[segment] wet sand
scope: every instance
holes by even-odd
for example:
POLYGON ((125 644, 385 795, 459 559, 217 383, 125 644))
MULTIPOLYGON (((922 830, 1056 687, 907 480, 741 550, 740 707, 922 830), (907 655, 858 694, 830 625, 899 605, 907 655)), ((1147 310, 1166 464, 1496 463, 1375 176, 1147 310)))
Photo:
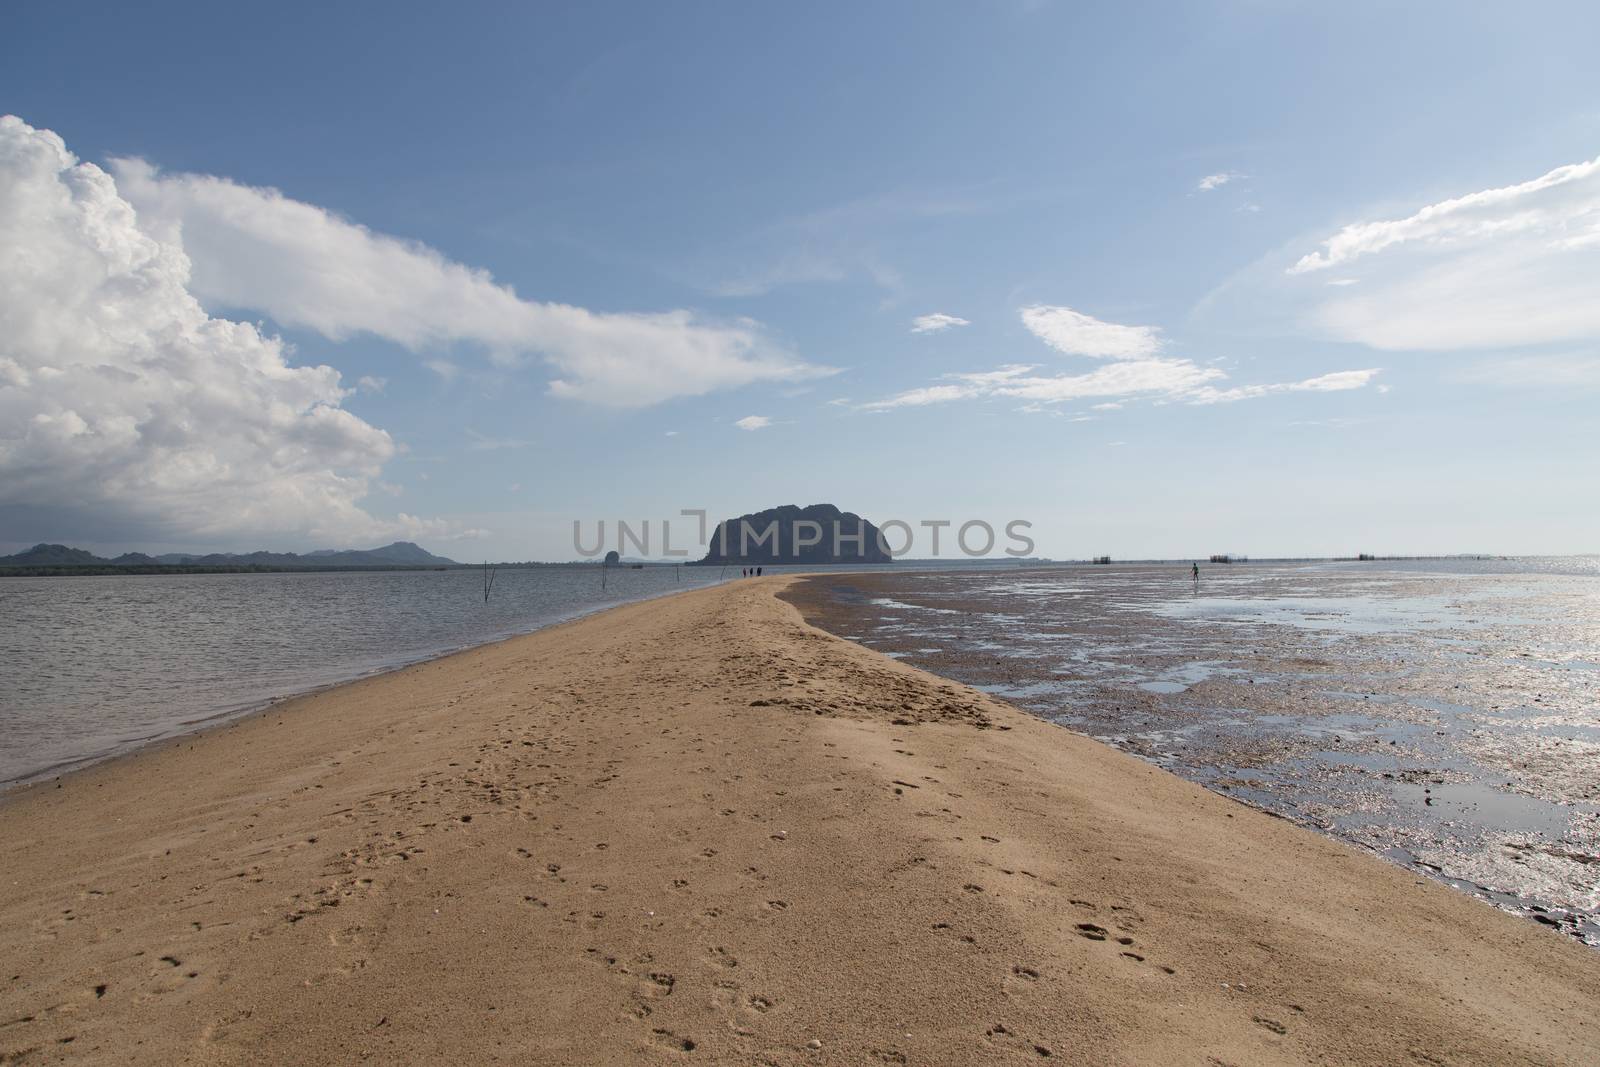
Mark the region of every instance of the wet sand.
POLYGON ((833 575, 800 582, 787 594, 815 625, 926 670, 960 681, 1214 789, 1353 843, 1600 949, 1600 666, 1591 661, 1600 589, 1592 576, 1422 573, 1354 566, 1255 565, 1208 568, 1200 591, 1174 566, 1116 565, 989 571, 833 575))
POLYGON ((777 593, 792 579, 767 577, 636 605, 285 703, 245 720, 23 790, 0 803, 0 980, 0 1062, 278 1063, 443 1062, 598 1063, 1594 1063, 1600 1056, 1600 957, 1579 945, 1344 845, 1216 795, 1113 749, 809 627, 777 593))

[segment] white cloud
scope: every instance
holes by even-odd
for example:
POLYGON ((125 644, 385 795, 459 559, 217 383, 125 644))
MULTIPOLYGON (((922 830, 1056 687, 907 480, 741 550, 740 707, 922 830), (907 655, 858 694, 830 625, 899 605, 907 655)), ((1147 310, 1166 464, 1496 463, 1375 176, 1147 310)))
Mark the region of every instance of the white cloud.
POLYGON ((482 345, 499 365, 515 366, 530 354, 541 358, 554 370, 550 393, 600 404, 629 408, 766 381, 794 381, 830 373, 781 350, 754 321, 707 322, 686 309, 654 313, 603 313, 569 305, 525 300, 483 271, 452 261, 428 246, 381 234, 273 190, 242 185, 223 178, 191 174, 164 174, 140 159, 113 161, 119 187, 139 212, 140 226, 171 243, 179 232, 193 264, 192 292, 213 306, 257 309, 286 326, 312 329, 336 341, 365 331, 421 352, 463 342, 482 345))
POLYGON ((387 433, 344 410, 340 374, 329 366, 291 366, 284 342, 244 323, 209 317, 187 287, 191 263, 178 243, 160 242, 141 230, 111 177, 93 164, 79 163, 55 134, 0 116, 0 524, 12 538, 52 537, 102 540, 302 537, 333 544, 393 536, 436 537, 459 532, 442 522, 402 514, 392 520, 376 519, 358 506, 397 447, 387 433))
POLYGON ((1135 396, 1162 396, 1179 395, 1225 376, 1217 369, 1200 367, 1187 360, 1147 360, 1114 362, 1082 375, 1040 375, 1032 373, 1036 368, 1025 365, 1011 365, 987 372, 946 375, 942 383, 910 390, 862 406, 862 410, 879 411, 987 397, 1019 399, 1035 403, 1055 403, 1086 398, 1135 396))
POLYGON ((742 430, 753 431, 768 427, 771 423, 770 417, 751 415, 739 419, 734 422, 735 426, 742 430))
POLYGON ((1027 401, 1019 410, 1034 414, 1039 405, 1104 398, 1093 410, 1115 410, 1129 397, 1198 404, 1222 403, 1286 392, 1334 391, 1364 387, 1379 370, 1343 371, 1301 381, 1220 389, 1214 384, 1227 376, 1215 366, 1199 366, 1190 359, 1160 356, 1164 343, 1155 327, 1128 326, 1104 322, 1069 308, 1037 305, 1020 309, 1025 326, 1047 344, 1065 353, 1112 360, 1090 372, 1074 374, 1038 374, 1031 364, 1009 364, 987 372, 947 374, 933 384, 910 389, 859 406, 860 410, 877 412, 978 398, 997 397, 1027 401))
POLYGON ((362 392, 373 393, 383 393, 387 385, 387 379, 380 376, 365 375, 360 377, 357 382, 357 389, 362 392))
POLYGON ((862 410, 877 411, 903 407, 919 407, 983 395, 987 390, 968 384, 959 385, 947 384, 913 389, 901 392, 883 400, 862 404, 862 410))
POLYGON ((1491 189, 1429 205, 1407 218, 1348 225, 1324 243, 1324 252, 1307 254, 1288 269, 1291 274, 1324 269, 1407 242, 1445 243, 1482 240, 1532 232, 1548 235, 1555 246, 1580 247, 1600 241, 1600 158, 1589 162, 1561 166, 1538 178, 1515 185, 1491 189))
POLYGON ((936 333, 955 327, 960 327, 970 325, 969 320, 944 313, 934 313, 916 317, 913 321, 911 333, 936 333))
POLYGON ((1197 190, 1209 192, 1246 176, 1236 172, 1229 171, 1216 173, 1203 177, 1197 184, 1197 190))
POLYGON ((1600 159, 1561 167, 1533 180, 1437 202, 1403 218, 1349 224, 1285 269, 1290 280, 1338 267, 1340 291, 1292 292, 1291 297, 1311 302, 1302 317, 1322 334, 1383 349, 1449 350, 1493 347, 1502 348, 1600 338, 1600 159))
POLYGON ((879 411, 993 397, 1025 400, 1023 411, 1035 412, 1037 405, 1106 397, 1120 398, 1092 405, 1094 410, 1116 410, 1128 399, 1140 398, 1195 404, 1224 403, 1281 393, 1342 391, 1364 387, 1380 372, 1376 369, 1341 371, 1301 381, 1220 389, 1214 383, 1227 377, 1222 371, 1179 358, 1108 363, 1089 373, 1072 375, 1037 375, 1031 365, 1010 365, 986 372, 944 375, 938 384, 911 389, 861 406, 864 411, 879 411))
POLYGON ((1378 368, 1336 372, 1296 382, 1243 386, 1224 390, 1209 386, 1193 390, 1183 399, 1192 404, 1226 403, 1286 392, 1327 392, 1352 390, 1365 387, 1382 371, 1378 368))
POLYGON ((1063 353, 1111 359, 1138 359, 1154 355, 1162 348, 1158 328, 1145 326, 1128 326, 1105 322, 1066 307, 1036 305, 1021 309, 1021 318, 1026 328, 1047 344, 1063 353))

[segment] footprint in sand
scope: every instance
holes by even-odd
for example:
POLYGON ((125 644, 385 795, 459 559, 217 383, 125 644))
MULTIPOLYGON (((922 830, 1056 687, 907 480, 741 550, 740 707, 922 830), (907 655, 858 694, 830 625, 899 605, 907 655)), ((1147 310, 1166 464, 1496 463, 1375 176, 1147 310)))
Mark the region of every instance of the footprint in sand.
POLYGON ((657 1028, 652 1031, 652 1038, 658 1044, 675 1051, 686 1052, 693 1052, 697 1046, 693 1039, 684 1037, 664 1028, 657 1028))

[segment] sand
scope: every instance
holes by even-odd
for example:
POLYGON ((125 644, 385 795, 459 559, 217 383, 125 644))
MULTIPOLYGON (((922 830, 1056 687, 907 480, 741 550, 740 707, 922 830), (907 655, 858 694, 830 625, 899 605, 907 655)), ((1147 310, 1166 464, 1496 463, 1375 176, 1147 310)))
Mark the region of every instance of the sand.
POLYGON ((1487 1064, 1600 1062, 1600 954, 1347 846, 1232 802, 1104 746, 807 626, 773 576, 643 603, 284 703, 244 720, 20 791, 0 804, 0 1063, 677 1063, 1487 1064))

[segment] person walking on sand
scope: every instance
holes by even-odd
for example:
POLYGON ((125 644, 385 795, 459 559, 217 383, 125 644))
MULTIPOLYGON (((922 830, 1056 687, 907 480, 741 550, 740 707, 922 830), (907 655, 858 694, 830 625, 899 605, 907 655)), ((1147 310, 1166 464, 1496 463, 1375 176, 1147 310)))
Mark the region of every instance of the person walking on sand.
POLYGON ((1192 563, 1192 577, 1195 591, 1198 591, 1199 576, 1200 574, 1197 561, 1192 563))

